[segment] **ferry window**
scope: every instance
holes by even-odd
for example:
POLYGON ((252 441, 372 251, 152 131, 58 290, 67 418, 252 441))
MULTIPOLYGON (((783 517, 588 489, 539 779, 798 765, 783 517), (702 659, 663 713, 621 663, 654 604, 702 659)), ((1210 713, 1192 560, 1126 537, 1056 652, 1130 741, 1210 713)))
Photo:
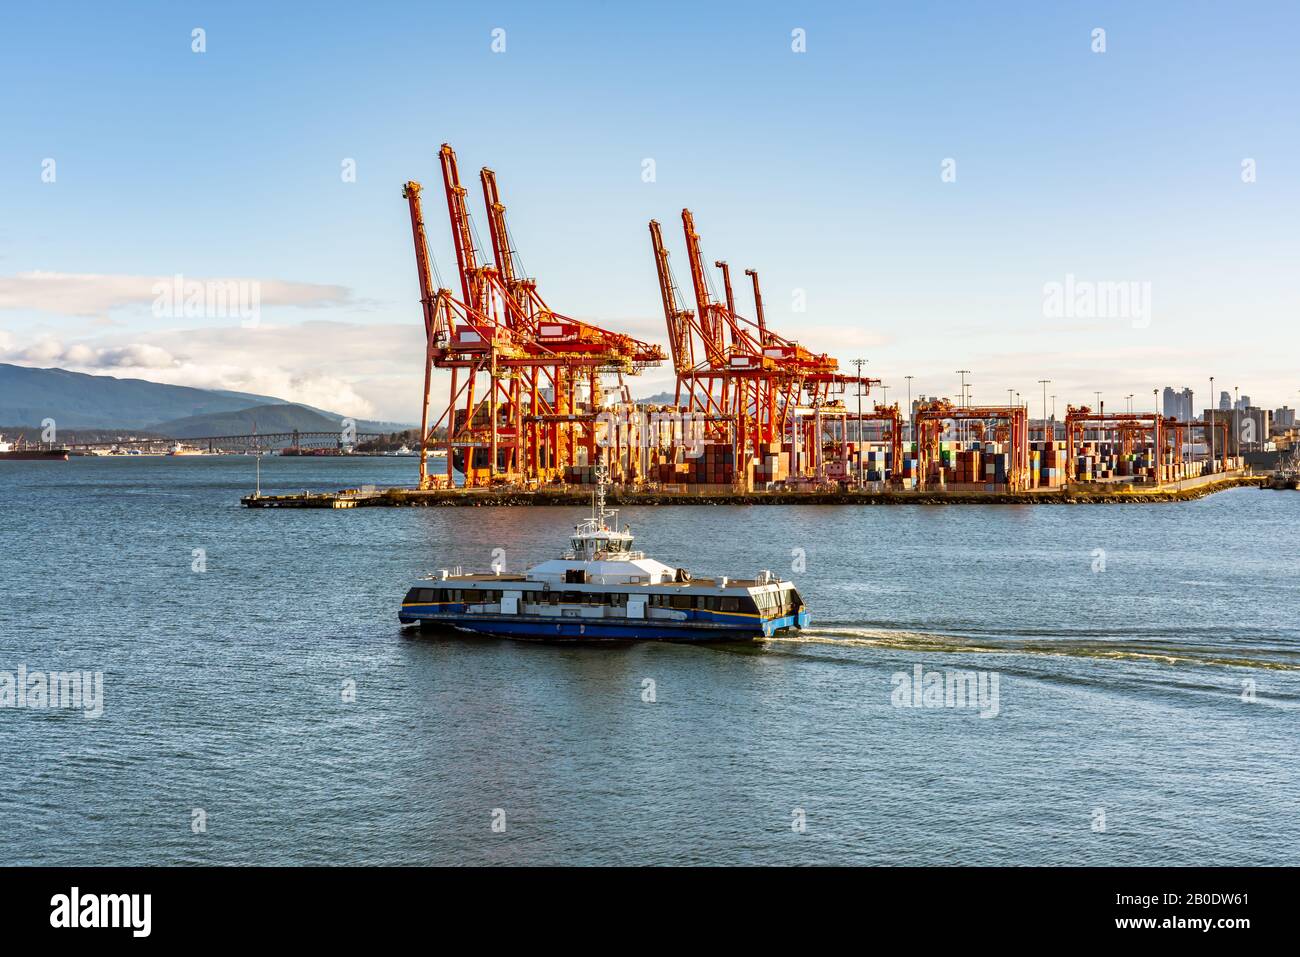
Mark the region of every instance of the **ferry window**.
POLYGON ((674 595, 672 598, 672 607, 680 609, 690 608, 692 603, 691 595, 674 595))
POLYGON ((722 597, 720 600, 720 610, 733 612, 738 610, 739 605, 737 597, 722 597))
POLYGON ((569 591, 571 592, 564 592, 562 596, 562 601, 567 604, 578 603, 581 599, 580 593, 569 591))
POLYGON ((558 605, 559 603, 560 597, 558 592, 549 592, 549 605, 558 605))
POLYGON ((419 589, 417 593, 416 601, 423 603, 430 603, 434 601, 434 593, 432 589, 419 589))

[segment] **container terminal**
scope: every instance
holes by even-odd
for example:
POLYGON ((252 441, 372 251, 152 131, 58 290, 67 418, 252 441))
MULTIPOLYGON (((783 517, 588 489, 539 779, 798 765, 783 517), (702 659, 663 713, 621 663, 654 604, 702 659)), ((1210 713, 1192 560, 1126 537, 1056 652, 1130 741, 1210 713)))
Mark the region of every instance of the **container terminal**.
POLYGON ((647 224, 669 349, 557 312, 542 298, 537 280, 523 273, 494 170, 484 167, 478 174, 487 218, 488 248, 481 248, 454 151, 443 143, 438 156, 455 260, 455 290, 445 285, 428 245, 420 182, 405 183, 426 343, 417 482, 414 488, 246 497, 250 507, 333 507, 504 502, 585 500, 599 464, 607 467, 615 502, 803 501, 1169 501, 1247 482, 1258 485, 1232 447, 1227 422, 1069 406, 1064 417, 1031 419, 1027 402, 988 406, 940 398, 919 401, 907 409, 873 400, 880 379, 842 370, 837 359, 785 337, 766 321, 758 271, 745 268, 753 312, 741 313, 727 260, 714 260, 721 285, 707 268, 693 213, 683 208, 680 218, 692 300, 682 295, 659 221, 647 224), (628 379, 671 360, 676 385, 670 403, 650 404, 632 400, 628 379), (435 397, 435 381, 448 383, 435 397))

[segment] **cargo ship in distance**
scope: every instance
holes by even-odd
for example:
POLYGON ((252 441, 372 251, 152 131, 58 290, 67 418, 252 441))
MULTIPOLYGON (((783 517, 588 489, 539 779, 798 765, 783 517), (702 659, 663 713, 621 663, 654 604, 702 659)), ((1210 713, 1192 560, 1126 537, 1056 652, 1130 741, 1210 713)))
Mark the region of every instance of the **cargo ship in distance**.
POLYGON ((811 618, 795 585, 764 570, 755 579, 694 578, 683 568, 673 568, 633 550, 633 537, 626 526, 619 528, 617 512, 605 509, 603 466, 593 501, 593 516, 577 525, 564 556, 531 566, 524 574, 440 572, 416 582, 406 594, 399 615, 400 624, 526 639, 593 641, 605 640, 738 641, 768 637, 789 628, 807 628, 811 618))
POLYGON ((7 442, 0 434, 0 460, 34 460, 65 461, 69 459, 69 448, 40 447, 27 446, 20 438, 17 444, 7 442))

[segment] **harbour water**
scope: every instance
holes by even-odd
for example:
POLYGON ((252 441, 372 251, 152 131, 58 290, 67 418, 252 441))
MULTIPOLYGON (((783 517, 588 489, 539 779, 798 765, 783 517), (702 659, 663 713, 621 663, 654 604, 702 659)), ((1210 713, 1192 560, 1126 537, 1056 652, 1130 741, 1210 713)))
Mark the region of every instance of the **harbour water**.
MULTIPOLYGON (((752 646, 541 645, 471 637, 417 637, 398 629, 396 609, 412 577, 443 567, 488 568, 498 547, 510 571, 554 555, 581 509, 455 508, 257 511, 237 507, 255 479, 248 457, 11 462, 0 465, 0 673, 103 672, 102 715, 69 708, 0 706, 0 757, 9 769, 0 806, 5 864, 1300 864, 1300 619, 1300 494, 1240 489, 1185 503, 1156 506, 685 506, 623 511, 647 553, 698 573, 747 574, 767 567, 796 581, 815 618, 811 632, 752 646), (909 690, 919 673, 980 673, 985 707, 951 707, 909 690)), ((264 459, 264 492, 410 484, 413 459, 264 459)))

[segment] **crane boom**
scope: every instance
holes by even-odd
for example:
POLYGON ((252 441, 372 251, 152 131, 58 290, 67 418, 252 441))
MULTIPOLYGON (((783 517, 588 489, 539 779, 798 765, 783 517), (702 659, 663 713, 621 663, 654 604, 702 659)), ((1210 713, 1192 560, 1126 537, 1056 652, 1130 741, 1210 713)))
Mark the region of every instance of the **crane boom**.
POLYGON ((443 317, 436 307, 438 295, 433 286, 429 253, 420 197, 421 183, 409 181, 403 186, 403 196, 407 199, 410 213, 420 289, 422 308, 427 337, 430 342, 443 338, 448 333, 443 317))
POLYGON ((495 261, 499 275, 508 288, 513 291, 516 280, 512 250, 505 220, 505 206, 500 201, 495 171, 483 166, 480 173, 485 205, 488 213, 489 228, 495 261))
POLYGON ((757 271, 753 269, 746 269, 745 274, 751 278, 755 306, 756 320, 758 325, 760 345, 765 346, 769 345, 769 336, 767 330, 757 271))
POLYGON ((668 331, 675 371, 680 374, 691 371, 693 358, 690 342, 690 327, 691 311, 678 309, 676 294, 668 261, 668 253, 663 242, 660 224, 652 219, 649 225, 658 278, 668 331))
POLYGON ((724 283, 724 290, 727 309, 729 313, 735 314, 735 306, 731 283, 729 267, 728 263, 723 260, 715 261, 715 266, 721 270, 724 283))
POLYGON ((718 311, 709 294, 700 245, 700 238, 694 227, 693 216, 689 209, 683 209, 681 214, 686 242, 687 253, 698 310, 698 314, 708 362, 721 365, 726 363, 724 335, 718 311))
POLYGON ((449 144, 444 143, 439 150, 453 239, 464 298, 464 302, 476 308, 480 303, 477 295, 478 277, 477 252, 474 245, 466 200, 467 191, 460 181, 456 154, 449 144))

